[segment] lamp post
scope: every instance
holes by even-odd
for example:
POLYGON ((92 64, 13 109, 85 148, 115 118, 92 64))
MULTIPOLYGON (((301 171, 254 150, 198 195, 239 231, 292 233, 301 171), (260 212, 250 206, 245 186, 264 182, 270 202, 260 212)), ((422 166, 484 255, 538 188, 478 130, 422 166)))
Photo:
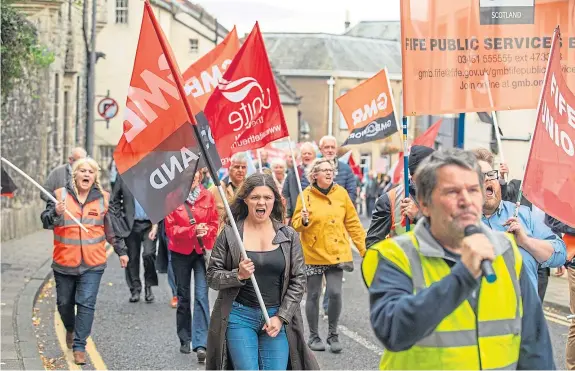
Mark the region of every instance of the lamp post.
POLYGON ((328 81, 327 79, 328 89, 328 135, 332 136, 333 134, 333 118, 334 90, 335 81, 332 75, 328 81))

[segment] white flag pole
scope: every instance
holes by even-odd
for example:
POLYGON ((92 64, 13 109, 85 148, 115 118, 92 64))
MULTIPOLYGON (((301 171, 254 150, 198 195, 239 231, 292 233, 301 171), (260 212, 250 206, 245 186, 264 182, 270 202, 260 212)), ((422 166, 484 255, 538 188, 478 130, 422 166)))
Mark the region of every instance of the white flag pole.
MULTIPOLYGON (((498 119, 495 111, 492 109, 492 116, 498 149, 499 154, 501 163, 505 163, 505 158, 504 156, 502 142, 500 133, 500 129, 498 123, 498 119)), ((484 74, 485 82, 489 99, 490 104, 490 108, 494 109, 494 104, 492 96, 488 77, 486 73, 484 74)), ((507 173, 504 179, 507 180, 507 173)))
POLYGON ((263 173, 262 161, 261 156, 260 149, 257 149, 256 152, 257 152, 259 168, 259 172, 262 173, 263 173))
MULTIPOLYGON (((290 137, 286 138, 288 139, 289 147, 292 159, 293 165, 294 170, 298 187, 299 193, 301 197, 302 203, 302 210, 307 212, 307 208, 305 203, 305 199, 304 197, 299 174, 297 167, 297 164, 293 148, 292 142, 290 137)), ((310 222, 306 219, 304 219, 303 222, 304 225, 306 225, 310 222)))
MULTIPOLYGON (((49 192, 24 172, 9 161, 3 157, 0 159, 28 180, 34 185, 56 204, 58 204, 59 201, 49 192)), ((72 220, 86 232, 88 231, 79 220, 72 215, 70 211, 66 209, 65 211, 72 220)))
MULTIPOLYGON (((247 253, 240 235, 232 213, 227 199, 221 184, 218 184, 217 187, 221 198, 224 204, 224 207, 232 228, 235 236, 239 244, 242 255, 244 259, 248 259, 247 253)), ((252 284, 265 319, 267 324, 269 325, 271 324, 269 316, 254 274, 253 273, 250 277, 252 284)))

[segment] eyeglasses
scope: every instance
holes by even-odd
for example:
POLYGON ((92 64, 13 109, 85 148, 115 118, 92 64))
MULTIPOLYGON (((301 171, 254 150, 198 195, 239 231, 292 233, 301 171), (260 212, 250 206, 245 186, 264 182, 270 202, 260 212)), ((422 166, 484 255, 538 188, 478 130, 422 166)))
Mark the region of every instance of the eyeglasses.
POLYGON ((499 170, 493 170, 483 173, 485 180, 496 180, 499 178, 498 171, 499 170))
POLYGON ((318 169, 318 172, 321 172, 325 174, 332 173, 334 172, 334 169, 318 169))

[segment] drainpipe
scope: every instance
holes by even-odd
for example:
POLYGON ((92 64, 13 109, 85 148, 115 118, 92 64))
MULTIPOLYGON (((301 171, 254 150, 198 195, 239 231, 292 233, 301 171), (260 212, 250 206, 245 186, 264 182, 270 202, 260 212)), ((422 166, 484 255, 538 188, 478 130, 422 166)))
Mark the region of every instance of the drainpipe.
POLYGON ((334 93, 334 89, 335 81, 333 77, 333 76, 327 81, 328 87, 329 85, 328 92, 328 135, 332 136, 333 134, 333 115, 334 93))

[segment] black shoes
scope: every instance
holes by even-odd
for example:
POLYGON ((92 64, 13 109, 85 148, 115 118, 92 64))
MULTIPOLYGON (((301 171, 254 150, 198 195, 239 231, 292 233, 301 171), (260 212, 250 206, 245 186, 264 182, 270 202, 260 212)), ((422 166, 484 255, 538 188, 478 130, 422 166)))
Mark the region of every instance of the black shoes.
POLYGON ((180 352, 186 354, 190 354, 191 352, 190 346, 190 342, 186 342, 180 346, 180 352))
POLYGON ((196 350, 198 363, 200 363, 202 364, 206 362, 206 350, 202 347, 200 347, 196 350))
POLYGON ((140 299, 140 292, 138 291, 133 291, 129 300, 129 302, 134 303, 138 302, 140 299))
POLYGON ((147 303, 150 303, 154 301, 154 296, 152 292, 151 286, 146 286, 145 289, 145 299, 147 303))

